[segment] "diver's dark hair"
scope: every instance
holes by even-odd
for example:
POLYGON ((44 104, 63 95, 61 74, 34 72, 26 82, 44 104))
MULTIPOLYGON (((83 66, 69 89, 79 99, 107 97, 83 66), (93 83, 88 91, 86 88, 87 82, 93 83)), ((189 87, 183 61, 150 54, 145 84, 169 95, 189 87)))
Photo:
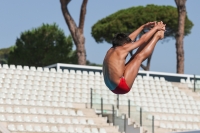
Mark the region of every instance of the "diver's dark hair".
POLYGON ((113 47, 120 46, 126 43, 130 43, 132 41, 129 37, 129 36, 123 33, 119 33, 117 34, 116 34, 112 41, 113 47))

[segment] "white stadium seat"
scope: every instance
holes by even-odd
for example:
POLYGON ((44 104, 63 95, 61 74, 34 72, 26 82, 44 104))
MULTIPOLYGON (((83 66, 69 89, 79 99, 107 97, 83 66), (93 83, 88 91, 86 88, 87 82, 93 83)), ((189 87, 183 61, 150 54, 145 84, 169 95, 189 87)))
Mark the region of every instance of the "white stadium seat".
POLYGON ((71 133, 75 133, 75 131, 73 127, 68 127, 67 130, 67 132, 71 133))
POLYGON ((46 132, 50 132, 50 130, 49 126, 45 125, 46 126, 42 126, 42 131, 46 132))
POLYGON ((59 132, 64 133, 67 131, 65 127, 61 126, 60 126, 58 130, 59 132))
POLYGON ((33 132, 34 130, 33 131, 33 126, 31 125, 25 125, 25 130, 29 132, 33 132))
POLYGON ((47 121, 46 117, 40 117, 39 120, 41 123, 47 123, 47 121))
MULTIPOLYGON (((100 118, 89 109, 91 88, 93 89, 93 100, 94 106, 101 103, 101 98, 103 98, 103 103, 106 104, 105 108, 112 105, 116 105, 116 95, 109 91, 104 82, 103 76, 102 72, 94 71, 87 69, 82 70, 78 68, 62 69, 49 68, 45 67, 25 66, 6 65, 0 66, 0 104, 2 105, 0 108, 0 121, 7 123, 7 129, 11 132, 56 132, 63 133, 67 132, 72 133, 98 133, 115 132, 116 128, 113 128, 110 124, 107 128, 105 121, 107 120, 100 118)), ((161 128, 164 128, 169 131, 198 130, 200 120, 199 116, 200 102, 184 89, 180 89, 177 85, 164 78, 166 76, 151 76, 151 71, 147 74, 138 75, 134 83, 130 92, 124 95, 120 95, 119 101, 120 105, 119 113, 121 113, 121 107, 124 107, 128 105, 128 100, 131 100, 131 105, 142 107, 143 113, 153 113, 145 118, 151 120, 154 114, 157 125, 161 128)), ((182 87, 184 82, 186 88, 191 83, 193 87, 194 80, 193 82, 188 76, 187 79, 184 77, 180 80, 182 87)), ((140 107, 136 107, 136 111, 140 111, 140 107)))
POLYGON ((22 125, 17 125, 17 131, 21 131, 21 132, 25 131, 24 126, 22 125))
POLYGON ((71 120, 68 118, 64 118, 64 123, 67 124, 71 124, 71 120))
POLYGON ((37 132, 42 132, 41 126, 37 125, 36 124, 33 128, 34 131, 37 132))
POLYGON ((83 133, 83 132, 82 128, 78 127, 74 130, 78 133, 83 133))
POLYGON ((0 121, 6 121, 6 119, 4 115, 0 115, 0 121))

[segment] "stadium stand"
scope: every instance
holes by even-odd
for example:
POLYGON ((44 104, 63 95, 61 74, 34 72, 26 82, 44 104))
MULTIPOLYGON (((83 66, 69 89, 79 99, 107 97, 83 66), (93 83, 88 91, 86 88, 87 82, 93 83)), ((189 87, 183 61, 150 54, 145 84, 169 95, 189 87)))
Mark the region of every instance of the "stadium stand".
POLYGON ((53 69, 43 68, 37 67, 39 68, 23 66, 25 67, 19 66, 15 68, 14 64, 9 66, 4 64, 0 69, 0 105, 1 103, 0 112, 0 120, 1 126, 4 126, 5 133, 37 132, 66 133, 114 133, 112 132, 118 133, 118 127, 113 126, 107 123, 107 118, 105 117, 98 116, 93 109, 86 108, 85 103, 90 102, 88 101, 89 95, 88 90, 84 88, 80 88, 74 89, 76 81, 75 77, 82 76, 80 73, 76 75, 75 71, 71 71, 65 70, 64 72, 53 69))
POLYGON ((97 115, 100 111, 101 97, 103 100, 103 108, 104 114, 112 112, 112 106, 119 102, 119 107, 117 107, 116 116, 120 116, 124 114, 128 115, 128 100, 130 100, 131 107, 130 116, 130 122, 134 127, 138 127, 142 126, 143 132, 152 133, 168 133, 174 131, 178 132, 179 131, 200 130, 200 98, 197 93, 193 92, 192 89, 192 76, 188 75, 176 75, 163 73, 149 72, 140 72, 135 81, 131 90, 128 94, 118 96, 109 91, 104 83, 101 71, 101 67, 82 66, 61 64, 52 65, 44 68, 39 67, 17 66, 4 64, 4 65, 0 67, 0 120, 1 128, 5 133, 40 132, 53 132, 84 133, 119 133, 119 126, 107 123, 108 118, 97 115), (141 124, 140 113, 141 109, 143 113, 142 118, 143 123, 141 124), (93 109, 90 109, 91 101, 92 99, 93 109), (152 118, 154 123, 154 127, 152 132, 152 118))
MULTIPOLYGON (((198 130, 200 126, 199 123, 200 119, 199 115, 200 105, 199 97, 198 99, 194 99, 194 95, 190 95, 190 93, 186 93, 180 88, 175 85, 171 82, 166 81, 163 77, 159 78, 157 77, 153 78, 153 77, 142 76, 138 76, 130 92, 120 99, 119 104, 122 105, 128 105, 127 100, 131 98, 131 103, 136 107, 132 109, 133 119, 137 122, 139 123, 139 119, 135 119, 133 118, 137 118, 138 114, 136 111, 140 112, 140 108, 141 106, 146 115, 145 117, 150 120, 145 120, 148 126, 154 115, 155 119, 155 132, 160 133, 175 131, 198 130)), ((104 103, 107 102, 110 104, 116 103, 115 102, 111 95, 108 91, 106 96, 104 90, 101 90, 102 94, 99 97, 99 91, 95 99, 98 98, 103 97, 104 101, 104 103)), ((122 106, 119 110, 119 112, 127 114, 127 110, 122 106)), ((147 127, 145 128, 148 130, 152 130, 147 127)), ((109 89, 104 89, 107 90, 109 89)))

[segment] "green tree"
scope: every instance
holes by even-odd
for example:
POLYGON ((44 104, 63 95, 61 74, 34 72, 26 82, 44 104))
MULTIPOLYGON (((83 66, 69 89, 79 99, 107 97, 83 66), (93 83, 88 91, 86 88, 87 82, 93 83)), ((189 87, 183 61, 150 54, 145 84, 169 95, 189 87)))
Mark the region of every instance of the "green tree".
POLYGON ((4 48, 0 49, 0 64, 7 64, 8 62, 8 58, 10 51, 12 51, 14 48, 14 46, 12 46, 8 48, 4 48))
POLYGON ((98 66, 102 67, 102 64, 99 64, 93 63, 88 60, 86 61, 86 65, 91 66, 98 66))
POLYGON ((15 47, 13 51, 11 51, 8 57, 8 63, 11 64, 20 65, 37 66, 35 67, 41 66, 41 67, 52 64, 57 63, 70 63, 77 64, 77 57, 75 51, 71 50, 73 45, 71 36, 66 37, 64 34, 63 30, 59 29, 57 25, 55 24, 51 25, 47 24, 43 24, 43 25, 37 28, 23 32, 20 36, 16 41, 15 47))
MULTIPOLYGON (((92 35, 98 44, 99 43, 106 42, 111 43, 113 38, 115 34, 121 32, 129 34, 135 30, 143 24, 153 21, 162 21, 167 24, 166 28, 167 32, 165 32, 165 39, 168 38, 175 38, 176 34, 178 30, 178 17, 177 8, 176 8, 172 6, 164 6, 150 5, 146 5, 148 6, 143 6, 133 7, 126 9, 121 10, 104 18, 100 20, 92 26, 92 35)), ((184 34, 185 36, 189 34, 190 34, 191 28, 193 27, 193 23, 189 20, 187 16, 186 15, 185 24, 185 29, 184 34)), ((150 56, 148 61, 147 62, 147 66, 151 64, 150 63, 151 56, 150 56)), ((144 65, 141 65, 144 70, 144 65)))

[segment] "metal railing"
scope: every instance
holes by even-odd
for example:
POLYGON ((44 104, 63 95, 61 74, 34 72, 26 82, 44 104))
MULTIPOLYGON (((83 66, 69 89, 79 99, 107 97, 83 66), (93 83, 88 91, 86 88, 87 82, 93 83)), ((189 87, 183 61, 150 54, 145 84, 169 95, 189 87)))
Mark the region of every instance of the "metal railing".
POLYGON ((133 101, 129 100, 127 100, 127 104, 126 105, 120 104, 120 99, 119 95, 116 95, 116 99, 114 100, 114 104, 111 104, 109 103, 98 94, 94 93, 93 89, 91 89, 91 108, 96 109, 97 113, 101 114, 103 116, 106 114, 111 114, 112 118, 112 122, 115 126, 115 117, 123 116, 126 117, 125 119, 124 117, 124 131, 126 131, 126 126, 125 128, 126 123, 125 123, 127 119, 126 118, 128 118, 132 119, 138 127, 142 127, 146 129, 150 133, 154 133, 154 117, 150 119, 148 119, 148 115, 152 115, 150 113, 145 111, 144 109, 139 106, 133 104, 133 101))
POLYGON ((193 91, 196 92, 200 92, 200 77, 199 79, 200 76, 194 75, 193 82, 193 91))

